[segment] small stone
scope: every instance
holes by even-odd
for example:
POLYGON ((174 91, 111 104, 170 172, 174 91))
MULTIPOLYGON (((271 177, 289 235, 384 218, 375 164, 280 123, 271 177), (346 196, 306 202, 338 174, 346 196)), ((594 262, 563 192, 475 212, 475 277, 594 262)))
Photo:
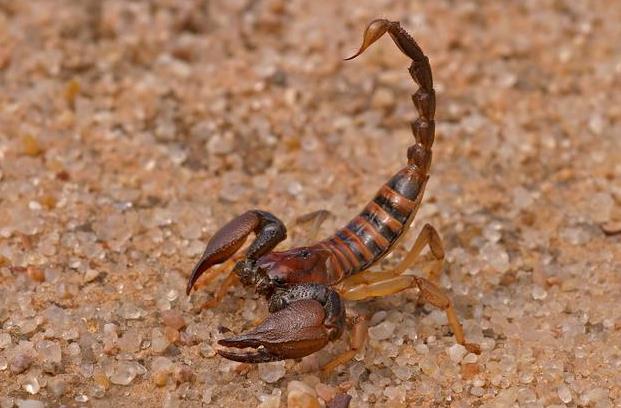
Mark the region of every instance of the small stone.
POLYGON ((132 320, 140 319, 145 314, 144 311, 132 303, 127 302, 129 303, 125 303, 120 307, 118 312, 121 317, 125 319, 132 320))
POLYGON ((579 226, 572 227, 568 227, 561 230, 561 237, 566 241, 573 245, 583 245, 589 242, 592 238, 590 233, 586 229, 579 226))
POLYGON ((47 380, 47 388, 49 392, 57 398, 63 396, 66 390, 67 385, 65 380, 60 376, 55 376, 57 377, 52 377, 47 380))
POLYGON ((304 382, 295 380, 288 382, 287 389, 287 391, 290 392, 294 391, 298 391, 309 394, 309 395, 316 396, 316 394, 315 389, 304 382))
POLYGON ((45 281, 45 275, 42 269, 35 266, 28 266, 26 269, 26 273, 27 275, 32 281, 40 283, 45 281))
POLYGON ((39 355, 39 359, 47 363, 57 364, 61 363, 62 355, 61 349, 60 345, 55 342, 48 340, 41 340, 37 342, 35 347, 39 355))
POLYGON ((344 393, 340 393, 326 405, 326 408, 348 408, 350 403, 352 399, 352 396, 344 393))
POLYGON ((100 273, 96 270, 91 268, 89 268, 85 273, 83 277, 83 282, 86 283, 92 282, 94 280, 98 277, 100 273))
POLYGON ((163 370, 170 371, 173 367, 173 363, 169 358, 165 357, 158 357, 154 358, 151 364, 151 369, 155 371, 159 370, 163 370))
POLYGON ((30 376, 26 377, 22 385, 22 386, 26 392, 33 395, 37 394, 40 390, 40 385, 38 380, 37 377, 33 376, 30 376))
POLYGON ((558 387, 557 392, 558 396, 563 403, 567 404, 571 402, 572 400, 572 395, 570 389, 564 384, 562 384, 558 387))
POLYGON ((542 300, 546 298, 547 296, 547 291, 539 285, 535 285, 532 290, 532 295, 533 299, 538 300, 542 300))
POLYGON ((605 127, 606 123, 605 119, 602 115, 598 113, 594 113, 590 118, 588 122, 588 126, 590 131, 594 134, 599 136, 600 135, 601 135, 605 127))
POLYGON ((434 356, 426 356, 420 363, 421 370, 428 376, 432 377, 436 374, 439 369, 439 368, 433 357, 434 356))
POLYGON ((173 373, 173 377, 178 385, 187 382, 192 382, 194 379, 194 373, 190 367, 184 364, 181 364, 174 369, 173 373))
POLYGON ((203 404, 210 404, 212 400, 213 393, 215 386, 211 385, 207 385, 203 391, 202 396, 202 400, 203 404))
POLYGON ((417 353, 422 355, 427 354, 429 353, 429 349, 427 345, 423 343, 420 343, 415 346, 415 349, 417 353))
POLYGON ((33 361, 33 357, 28 354, 24 353, 17 353, 10 362, 10 370, 15 374, 19 374, 23 372, 29 368, 33 361))
POLYGON ((387 315, 387 311, 382 310, 373 314, 368 324, 370 328, 379 324, 384 321, 387 315))
POLYGON ((94 371, 93 378, 94 382, 99 389, 104 392, 110 387, 110 381, 103 371, 99 369, 98 369, 94 371))
POLYGON ((156 353, 162 353, 170 346, 170 342, 161 329, 156 328, 151 331, 151 349, 156 353))
POLYGON ((110 381, 114 384, 121 385, 128 385, 135 379, 137 375, 143 372, 144 368, 139 364, 135 362, 125 361, 119 361, 113 369, 113 373, 110 377, 110 381))
POLYGON ((390 89, 383 87, 379 87, 374 93, 372 97, 371 104, 373 108, 391 108, 395 103, 395 98, 394 93, 390 89))
POLYGON ((476 354, 472 353, 468 353, 463 359, 462 362, 468 364, 475 363, 478 361, 478 357, 476 354))
POLYGON ((159 387, 162 387, 166 385, 168 381, 169 375, 170 374, 168 370, 158 370, 153 373, 152 379, 155 385, 159 387))
POLYGON ((459 344, 455 344, 451 346, 446 350, 449 357, 454 363, 458 363, 462 361, 463 357, 467 354, 467 350, 463 345, 459 344))
POLYGON ((396 325, 390 321, 383 321, 383 322, 373 327, 369 328, 369 337, 374 340, 380 341, 381 340, 385 340, 389 338, 393 335, 396 325))
POLYGON ((263 401, 256 407, 259 408, 279 408, 281 403, 280 398, 280 396, 276 396, 270 395, 259 398, 263 401))
POLYGON ((286 372, 285 367, 285 361, 279 361, 277 362, 267 363, 259 365, 258 371, 260 379, 268 383, 274 383, 283 378, 286 372))
POLYGON ((612 212, 616 205, 615 201, 610 193, 606 192, 600 192, 593 194, 590 198, 589 211, 589 215, 595 223, 604 223, 610 220, 612 212))
POLYGON ((503 247, 498 244, 487 243, 481 248, 480 253, 483 260, 500 273, 504 273, 509 269, 510 265, 509 260, 509 256, 507 252, 503 247))
POLYGON ((175 343, 179 342, 180 338, 180 332, 177 330, 167 326, 165 326, 164 329, 164 334, 170 343, 175 343))
POLYGON ((405 366, 396 365, 392 367, 392 370, 396 377, 402 381, 406 381, 410 379, 413 374, 413 370, 409 367, 405 366))
POLYGON ((384 395, 390 400, 401 402, 405 402, 406 396, 406 389, 402 386, 389 386, 384 389, 384 395))
POLYGON ((75 103, 75 99, 80 91, 80 84, 78 80, 74 78, 66 83, 64 93, 64 97, 69 106, 74 107, 75 103))
POLYGON ((337 394, 338 393, 338 389, 334 387, 321 383, 319 383, 315 385, 315 390, 317 395, 326 402, 332 400, 337 394))
POLYGON ((617 235, 621 234, 621 222, 617 221, 610 221, 612 222, 607 222, 601 225, 602 230, 605 234, 610 236, 617 235))
POLYGON ((297 390, 295 390, 288 393, 287 400, 287 408, 321 408, 321 406, 316 398, 308 394, 297 390))
POLYGON ((534 377, 534 373, 530 370, 526 370, 520 374, 520 382, 524 384, 529 384, 533 381, 534 377))
POLYGON ((6 348, 11 345, 12 341, 10 334, 6 333, 0 333, 0 349, 2 349, 6 348))
POLYGON ((21 139, 21 143, 22 153, 28 156, 35 157, 41 154, 43 150, 40 145, 37 139, 33 135, 29 134, 24 134, 21 139))
POLYGON ((121 351, 129 353, 134 353, 139 351, 142 341, 142 336, 141 332, 133 328, 126 331, 123 335, 118 341, 118 345, 121 351))
POLYGON ((79 394, 73 399, 78 402, 84 403, 89 401, 89 397, 87 395, 83 394, 79 394))
POLYGON ((182 315, 177 311, 173 310, 170 310, 162 312, 162 321, 165 326, 172 328, 176 330, 180 330, 186 326, 186 322, 182 315))
POLYGON ((484 395, 484 390, 482 387, 478 386, 475 386, 470 389, 470 394, 474 395, 475 396, 480 397, 484 395))
POLYGON ((118 328, 115 324, 111 323, 106 323, 103 327, 103 351, 110 355, 117 353, 118 341, 118 334, 117 330, 118 328))
POLYGON ((480 371, 480 369, 477 363, 462 363, 462 367, 461 371, 463 379, 465 380, 469 380, 475 377, 480 371))
POLYGON ((18 408, 45 408, 45 406, 43 402, 36 400, 18 400, 17 399, 16 404, 18 408))

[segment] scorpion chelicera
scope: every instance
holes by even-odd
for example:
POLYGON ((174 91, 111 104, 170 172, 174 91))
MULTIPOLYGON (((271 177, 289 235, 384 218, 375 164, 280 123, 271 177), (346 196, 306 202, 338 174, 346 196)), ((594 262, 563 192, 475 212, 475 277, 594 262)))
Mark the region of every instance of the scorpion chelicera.
MULTIPOLYGON (((257 292, 267 299, 270 314, 258 327, 244 334, 219 340, 219 345, 226 347, 216 351, 223 357, 240 362, 259 363, 304 357, 319 350, 342 335, 346 325, 344 301, 360 300, 394 294, 418 286, 420 301, 429 303, 445 311, 456 341, 472 352, 480 353, 479 345, 466 342, 463 329, 450 300, 437 285, 443 264, 444 252, 440 236, 430 224, 425 225, 404 259, 393 270, 380 272, 367 270, 390 253, 408 230, 420 205, 429 175, 435 131, 434 119, 436 100, 429 60, 415 41, 397 22, 378 19, 371 22, 365 30, 361 47, 349 60, 356 57, 387 32, 401 51, 412 60, 408 71, 419 88, 411 97, 419 117, 410 124, 416 142, 407 149, 408 163, 380 188, 371 202, 347 225, 328 238, 309 246, 299 247, 280 252, 272 251, 286 236, 286 228, 278 218, 267 211, 250 210, 229 222, 211 237, 204 253, 192 271, 187 288, 188 295, 200 276, 212 266, 228 261, 237 263, 207 306, 214 306, 237 280, 246 285, 255 287, 257 292), (403 273, 416 262, 423 265, 430 275, 426 278, 403 273), (233 257, 253 231, 255 238, 242 256, 233 257), (431 254, 420 258, 422 250, 428 246, 431 254)), ((367 330, 366 318, 357 315, 353 319, 354 327, 349 350, 337 356, 323 367, 328 371, 352 359, 365 342, 367 330)), ((222 268, 203 276, 205 282, 213 280, 222 268)))

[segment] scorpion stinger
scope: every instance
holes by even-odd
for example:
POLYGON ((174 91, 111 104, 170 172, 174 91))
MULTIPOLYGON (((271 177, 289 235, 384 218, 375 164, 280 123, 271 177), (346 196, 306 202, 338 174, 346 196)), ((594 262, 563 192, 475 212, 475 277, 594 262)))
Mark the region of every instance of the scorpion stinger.
MULTIPOLYGON (((234 272, 244 284, 254 286, 257 292, 267 298, 270 314, 259 326, 243 334, 220 340, 219 344, 227 349, 218 349, 220 356, 240 362, 258 363, 306 356, 321 349, 329 342, 339 338, 346 327, 344 300, 355 301, 390 295, 415 287, 419 289, 419 299, 444 310, 456 341, 472 352, 480 352, 479 345, 466 342, 464 332, 451 301, 437 284, 443 263, 444 251, 440 236, 430 224, 425 225, 405 257, 394 270, 377 272, 368 270, 394 249, 409 229, 421 202, 429 175, 435 131, 435 93, 429 60, 415 41, 397 22, 380 19, 371 22, 365 31, 362 45, 353 58, 359 55, 387 32, 401 51, 412 60, 408 72, 419 87, 411 98, 419 116, 411 125, 415 142, 407 149, 407 165, 392 176, 358 215, 328 238, 308 246, 295 247, 281 252, 271 251, 285 236, 285 226, 271 214, 255 210, 246 213, 227 224, 212 237, 203 256, 192 273, 188 287, 188 293, 202 272, 208 268, 229 258, 239 249, 250 232, 255 232, 256 238, 241 261, 236 264, 234 272), (428 278, 403 273, 414 264, 425 264, 428 278), (419 255, 427 247, 430 252, 425 259, 419 255)), ((354 328, 349 350, 337 356, 323 368, 328 371, 352 359, 366 340, 367 318, 358 315, 354 320, 354 328)), ((221 289, 214 298, 220 298, 226 291, 221 289)), ((235 275, 228 275, 227 285, 235 275)))

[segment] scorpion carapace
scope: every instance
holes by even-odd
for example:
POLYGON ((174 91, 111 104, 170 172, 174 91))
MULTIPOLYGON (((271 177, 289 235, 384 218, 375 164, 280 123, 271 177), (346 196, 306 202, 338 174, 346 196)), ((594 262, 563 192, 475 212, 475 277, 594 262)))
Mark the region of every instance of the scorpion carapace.
MULTIPOLYGON (((265 211, 251 210, 232 220, 212 236, 203 255, 191 274, 187 289, 188 294, 201 275, 212 266, 230 260, 236 264, 208 306, 216 305, 229 286, 239 279, 245 285, 254 286, 268 301, 270 314, 259 326, 247 333, 218 341, 227 348, 218 350, 219 355, 235 361, 257 363, 303 357, 319 350, 342 335, 346 324, 344 300, 359 300, 393 294, 412 287, 418 287, 421 300, 445 310, 456 341, 474 352, 479 352, 479 346, 465 342, 463 330, 449 299, 436 284, 443 264, 444 252, 440 238, 433 226, 425 225, 406 257, 391 271, 372 272, 367 270, 392 250, 408 230, 422 199, 431 162, 435 123, 434 119, 436 102, 431 69, 428 59, 414 40, 397 22, 378 19, 371 22, 365 30, 361 47, 351 59, 356 57, 387 32, 401 51, 412 60, 408 71, 420 88, 411 96, 419 117, 410 124, 416 142, 407 149, 408 163, 383 185, 372 200, 352 221, 329 238, 309 246, 295 248, 280 252, 272 252, 276 245, 286 238, 286 228, 278 218, 265 211), (421 264, 429 273, 428 279, 404 273, 414 263, 421 264), (244 255, 232 258, 252 231, 256 236, 244 255), (431 256, 418 257, 427 245, 431 256), (251 347, 250 351, 238 350, 251 347)), ((329 370, 351 359, 363 344, 366 336, 366 319, 359 316, 354 319, 354 330, 350 350, 335 358, 323 368, 329 370)), ((204 283, 213 280, 220 271, 213 270, 203 278, 204 283)))

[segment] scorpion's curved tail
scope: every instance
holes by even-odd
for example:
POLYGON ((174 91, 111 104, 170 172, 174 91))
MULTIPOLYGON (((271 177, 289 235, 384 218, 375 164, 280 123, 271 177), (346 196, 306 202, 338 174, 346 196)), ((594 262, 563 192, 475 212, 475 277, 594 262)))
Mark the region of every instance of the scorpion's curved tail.
POLYGON ((389 181, 382 186, 373 199, 348 225, 318 244, 332 252, 338 281, 373 265, 391 250, 408 229, 421 202, 432 158, 432 148, 435 132, 435 124, 434 119, 436 102, 431 69, 429 60, 414 39, 396 22, 380 19, 371 22, 365 31, 360 49, 349 60, 357 57, 384 34, 388 33, 402 52, 412 60, 409 71, 419 88, 411 98, 420 116, 410 124, 416 142, 407 150, 408 165, 395 174, 389 181))

